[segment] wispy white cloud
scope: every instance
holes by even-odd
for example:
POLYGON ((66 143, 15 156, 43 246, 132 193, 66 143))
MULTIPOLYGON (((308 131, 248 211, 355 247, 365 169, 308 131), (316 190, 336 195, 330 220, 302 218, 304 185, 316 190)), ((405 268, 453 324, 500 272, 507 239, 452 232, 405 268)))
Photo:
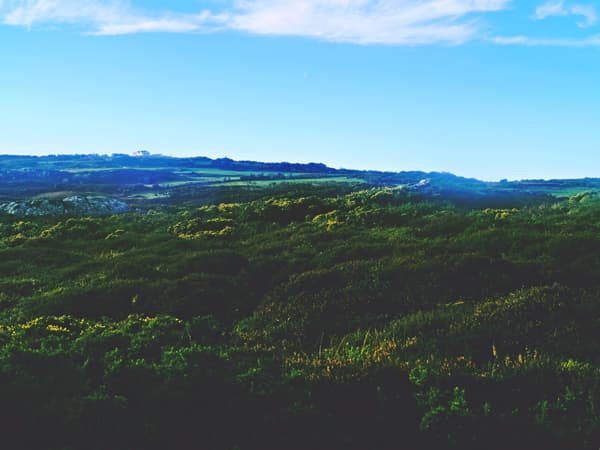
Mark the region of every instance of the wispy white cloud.
POLYGON ((458 44, 476 38, 481 32, 477 14, 497 11, 505 8, 511 0, 238 0, 218 12, 203 11, 197 14, 157 13, 137 9, 125 0, 5 0, 0 6, 0 20, 9 25, 19 25, 29 27, 48 24, 72 24, 85 28, 92 34, 109 35, 145 32, 196 32, 226 29, 259 34, 304 36, 333 41, 367 44, 407 44, 414 45, 432 43, 458 44))
POLYGON ((114 17, 118 15, 119 5, 115 3, 106 2, 105 4, 92 1, 81 0, 83 1, 23 0, 19 1, 13 0, 9 0, 2 5, 4 10, 3 23, 10 25, 21 25, 31 27, 31 25, 37 22, 50 22, 73 23, 88 19, 92 19, 95 21, 101 21, 109 17, 114 17))
POLYGON ((490 39, 491 42, 502 45, 513 45, 536 46, 572 47, 600 47, 600 35, 596 35, 580 38, 538 38, 521 35, 516 36, 498 36, 490 39))
POLYGON ((583 28, 595 25, 598 19, 596 10, 594 6, 590 5, 575 5, 570 8, 570 10, 573 15, 582 17, 583 21, 577 22, 578 26, 583 28))
POLYGON ((563 1, 553 2, 551 1, 540 5, 536 8, 535 15, 535 19, 542 20, 548 17, 555 16, 565 16, 569 14, 567 10, 565 9, 563 1))
POLYGON ((376 1, 363 0, 251 0, 238 2, 237 9, 230 19, 230 26, 235 29, 261 34, 296 35, 314 37, 334 41, 368 44, 423 44, 439 42, 452 43, 461 43, 475 38, 481 30, 477 21, 471 16, 476 13, 483 13, 501 10, 508 5, 509 0, 383 0, 376 1))
POLYGON ((200 13, 196 14, 169 14, 157 17, 145 16, 137 16, 129 17, 128 20, 106 22, 99 24, 97 30, 91 33, 97 35, 118 35, 153 32, 176 33, 207 32, 214 32, 222 28, 222 24, 224 17, 205 11, 200 13))
POLYGON ((564 5, 564 1, 560 0, 561 1, 550 1, 537 7, 535 13, 535 19, 542 20, 549 17, 560 16, 576 16, 582 18, 577 23, 578 26, 583 28, 593 26, 598 20, 596 9, 593 5, 585 5, 577 4, 569 6, 564 5))
POLYGON ((0 4, 0 20, 7 25, 23 26, 30 28, 37 25, 64 24, 77 26, 92 34, 106 35, 125 34, 144 32, 189 32, 200 31, 212 27, 219 18, 206 11, 194 14, 163 13, 159 14, 139 10, 131 6, 130 2, 123 0, 8 0, 0 4))
MULTIPOLYGON (((489 37, 482 20, 486 14, 506 10, 512 0, 222 0, 214 3, 222 9, 199 11, 195 13, 182 13, 169 10, 167 5, 163 11, 149 10, 135 6, 131 0, 0 0, 0 23, 31 28, 58 25, 73 26, 85 33, 97 35, 118 35, 148 32, 192 33, 213 32, 225 30, 256 34, 300 36, 338 42, 397 45, 458 44, 474 40, 485 40, 499 45, 556 46, 587 47, 600 45, 600 34, 582 38, 538 38, 522 35, 489 37)), ((583 27, 594 25, 598 20, 594 6, 577 4, 568 6, 563 1, 552 0, 537 7, 534 18, 540 20, 553 16, 576 16, 580 18, 579 25, 583 27)))
MULTIPOLYGON (((502 36, 495 36, 488 40, 491 42, 501 45, 542 46, 565 47, 596 47, 600 46, 600 35, 595 34, 582 37, 537 37, 524 35, 502 36)), ((577 16, 582 19, 576 23, 580 28, 586 28, 595 25, 597 21, 597 14, 594 6, 577 4, 571 5, 566 5, 564 0, 551 0, 536 7, 534 18, 538 20, 542 20, 549 17, 572 16, 577 16)))

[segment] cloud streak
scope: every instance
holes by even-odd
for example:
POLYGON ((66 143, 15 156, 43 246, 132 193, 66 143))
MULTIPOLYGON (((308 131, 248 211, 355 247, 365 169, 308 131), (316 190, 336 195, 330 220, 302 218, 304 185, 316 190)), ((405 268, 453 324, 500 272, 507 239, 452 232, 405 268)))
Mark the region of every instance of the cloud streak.
POLYGON ((333 41, 366 44, 399 44, 414 45, 434 43, 459 44, 473 39, 480 33, 480 28, 476 20, 470 17, 475 14, 502 10, 507 6, 509 0, 382 0, 378 1, 358 0, 261 0, 238 3, 238 9, 231 17, 230 28, 260 34, 291 35, 306 36, 333 41))
POLYGON ((596 35, 580 38, 539 38, 521 35, 515 36, 498 36, 489 40, 495 44, 504 45, 539 46, 566 47, 576 47, 580 48, 591 47, 600 47, 600 35, 596 35))
POLYGON ((0 4, 0 20, 8 25, 24 26, 28 28, 53 24, 63 24, 81 27, 91 34, 112 35, 146 32, 207 32, 219 30, 230 30, 256 34, 302 36, 332 41, 362 44, 382 44, 415 45, 435 43, 459 44, 476 38, 481 32, 478 15, 504 9, 511 0, 238 0, 218 12, 205 10, 196 14, 158 13, 136 9, 126 0, 9 0, 0 4))
MULTIPOLYGON (((0 23, 31 29, 58 26, 72 27, 84 33, 103 36, 158 32, 169 33, 208 33, 222 31, 232 31, 252 34, 308 37, 328 41, 358 44, 409 45, 445 44, 456 45, 475 40, 481 40, 501 45, 592 47, 600 45, 600 37, 596 35, 580 38, 537 38, 523 35, 491 36, 485 25, 485 15, 511 8, 511 0, 223 0, 213 4, 221 6, 219 10, 201 10, 194 13, 182 13, 169 10, 150 10, 133 5, 132 0, 0 0, 0 23)), ((538 20, 559 16, 579 17, 578 25, 583 28, 595 25, 598 20, 594 6, 576 4, 567 6, 563 0, 552 0, 537 6, 533 19, 538 20)))
POLYGON ((157 17, 137 16, 130 17, 126 20, 105 22, 98 25, 97 30, 91 33, 96 35, 103 36, 158 32, 169 33, 215 32, 222 28, 223 18, 217 15, 214 15, 207 11, 203 11, 198 14, 170 14, 157 17))
POLYGON ((194 32, 215 29, 219 18, 207 11, 203 11, 197 14, 184 14, 170 13, 155 14, 133 8, 129 2, 121 0, 8 0, 0 4, 0 20, 6 25, 23 26, 29 29, 35 26, 54 25, 70 25, 78 27, 91 34, 104 35, 130 34, 144 32, 172 32, 177 33, 194 32))
POLYGON ((564 1, 550 1, 541 5, 536 8, 535 17, 536 19, 541 20, 551 17, 562 16, 576 16, 582 18, 576 23, 579 27, 584 28, 592 26, 596 24, 598 18, 594 6, 590 5, 582 5, 578 4, 570 6, 565 6, 564 1))

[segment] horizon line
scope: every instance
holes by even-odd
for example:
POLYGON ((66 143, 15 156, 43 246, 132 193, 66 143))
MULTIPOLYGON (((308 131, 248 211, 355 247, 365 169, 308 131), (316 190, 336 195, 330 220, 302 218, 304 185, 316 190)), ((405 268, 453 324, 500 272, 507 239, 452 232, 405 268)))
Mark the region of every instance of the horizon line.
POLYGON ((146 158, 159 157, 177 159, 207 159, 212 161, 223 160, 229 160, 233 162, 244 163, 274 164, 313 165, 320 165, 326 168, 338 171, 371 172, 387 173, 394 174, 416 172, 420 172, 424 174, 444 174, 466 179, 470 179, 487 183, 517 182, 550 181, 564 181, 577 180, 600 179, 600 177, 589 176, 562 178, 530 178, 510 179, 505 177, 494 180, 484 179, 471 176, 460 175, 453 172, 442 170, 409 169, 397 170, 385 170, 369 168, 363 168, 357 169, 340 166, 334 167, 322 162, 312 161, 305 162, 293 161, 271 161, 244 159, 235 159, 227 156, 213 157, 197 154, 190 156, 181 156, 159 153, 152 153, 146 150, 139 150, 132 153, 121 153, 117 152, 107 153, 58 153, 36 154, 20 154, 0 153, 0 158, 11 157, 44 158, 67 156, 92 157, 92 156, 105 157, 124 156, 134 158, 146 158), (136 153, 148 152, 146 154, 135 155, 136 153))

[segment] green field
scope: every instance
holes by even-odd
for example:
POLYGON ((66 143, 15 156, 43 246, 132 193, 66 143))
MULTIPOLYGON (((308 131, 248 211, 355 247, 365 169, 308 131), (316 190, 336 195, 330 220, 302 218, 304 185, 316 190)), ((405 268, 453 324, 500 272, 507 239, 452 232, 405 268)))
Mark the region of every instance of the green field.
POLYGON ((364 180, 359 178, 340 176, 333 176, 329 177, 302 177, 268 180, 231 181, 226 181, 218 184, 221 186, 249 186, 264 187, 277 184, 299 184, 306 183, 310 184, 333 183, 364 183, 364 180))
POLYGON ((564 188, 544 188, 538 189, 535 191, 549 194, 557 197, 564 198, 568 198, 580 194, 587 192, 592 192, 596 193, 600 192, 600 189, 597 189, 585 187, 568 187, 564 188))

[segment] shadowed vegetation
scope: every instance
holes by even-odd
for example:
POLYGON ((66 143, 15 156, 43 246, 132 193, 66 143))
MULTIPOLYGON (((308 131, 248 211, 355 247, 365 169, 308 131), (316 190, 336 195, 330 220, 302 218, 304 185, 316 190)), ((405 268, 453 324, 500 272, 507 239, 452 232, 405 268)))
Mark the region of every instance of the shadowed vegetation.
POLYGON ((359 188, 330 184, 319 186, 296 184, 255 191, 230 187, 203 204, 171 204, 132 213, 102 217, 0 217, 0 430, 11 448, 80 449, 351 449, 445 448, 462 449, 597 449, 600 444, 600 350, 595 339, 600 333, 600 198, 591 192, 560 199, 549 197, 504 197, 468 203, 455 196, 428 196, 401 188, 359 188))

